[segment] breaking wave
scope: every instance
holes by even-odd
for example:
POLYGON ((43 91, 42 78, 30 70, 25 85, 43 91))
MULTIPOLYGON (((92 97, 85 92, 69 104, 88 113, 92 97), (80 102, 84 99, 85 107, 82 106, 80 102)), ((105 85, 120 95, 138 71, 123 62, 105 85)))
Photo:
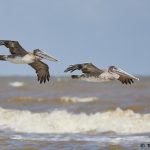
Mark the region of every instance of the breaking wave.
POLYGON ((60 98, 60 101, 63 102, 71 102, 75 103, 80 102, 84 103, 89 102, 97 101, 100 99, 97 97, 83 97, 85 98, 75 97, 64 96, 60 98))
POLYGON ((119 108, 116 109, 116 110, 104 112, 98 112, 94 114, 89 114, 89 115, 84 113, 76 114, 71 113, 64 110, 57 110, 50 112, 39 113, 35 113, 28 111, 13 110, 9 109, 0 108, 0 128, 3 129, 10 129, 17 132, 30 133, 76 133, 97 132, 110 132, 110 131, 118 133, 128 134, 139 133, 143 133, 150 132, 150 114, 146 114, 142 115, 142 114, 135 113, 131 110, 123 110, 119 108))
POLYGON ((16 82, 10 82, 9 85, 13 87, 19 87, 24 86, 24 82, 14 81, 16 82))
POLYGON ((46 103, 60 103, 58 104, 67 103, 85 103, 98 101, 101 99, 97 97, 76 97, 64 96, 56 98, 46 98, 42 97, 40 98, 36 98, 29 96, 24 96, 26 97, 20 96, 21 97, 17 96, 19 97, 13 97, 5 100, 5 102, 14 103, 26 103, 30 104, 33 103, 31 104, 37 103, 39 102, 44 104, 44 103, 48 104, 46 103))

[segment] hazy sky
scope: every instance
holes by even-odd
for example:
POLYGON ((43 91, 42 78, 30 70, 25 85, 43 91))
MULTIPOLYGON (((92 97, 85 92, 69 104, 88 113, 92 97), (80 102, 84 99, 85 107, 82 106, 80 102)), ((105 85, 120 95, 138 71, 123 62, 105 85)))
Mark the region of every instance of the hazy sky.
MULTIPOLYGON (((150 75, 150 0, 23 0, 0 0, 0 39, 18 40, 25 49, 29 51, 38 48, 45 50, 45 51, 60 60, 57 62, 53 62, 43 61, 49 64, 51 75, 65 75, 63 72, 70 64, 91 62, 102 68, 108 67, 110 65, 115 65, 131 73, 141 75, 150 75)), ((34 70, 27 65, 17 65, 6 62, 0 62, 0 69, 1 67, 0 75, 35 75, 34 70)), ((0 54, 9 54, 7 48, 0 46, 0 54)))

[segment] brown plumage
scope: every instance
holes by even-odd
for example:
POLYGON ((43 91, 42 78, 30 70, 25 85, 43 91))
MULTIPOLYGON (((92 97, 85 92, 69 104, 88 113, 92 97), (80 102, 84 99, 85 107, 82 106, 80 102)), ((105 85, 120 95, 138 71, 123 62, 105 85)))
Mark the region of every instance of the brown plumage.
POLYGON ((97 74, 104 72, 91 63, 85 63, 83 64, 79 64, 71 65, 63 72, 68 72, 68 71, 72 72, 76 70, 80 70, 84 73, 88 74, 89 72, 89 74, 94 73, 94 74, 97 73, 99 73, 97 74))
POLYGON ((139 80, 138 78, 130 74, 129 74, 121 69, 114 66, 111 66, 107 69, 100 69, 96 67, 96 66, 91 63, 82 63, 84 64, 79 64, 71 65, 63 72, 70 72, 68 71, 72 72, 76 70, 81 70, 83 74, 81 75, 72 75, 72 78, 75 79, 79 79, 88 81, 93 82, 102 82, 115 80, 115 79, 120 81, 124 84, 130 84, 135 82, 132 80, 139 80))
POLYGON ((29 53, 20 45, 18 41, 3 40, 0 40, 0 45, 4 45, 5 47, 9 48, 10 53, 12 54, 16 54, 20 56, 23 56, 29 53))
POLYGON ((49 81, 50 76, 49 72, 49 68, 48 65, 47 65, 41 61, 36 61, 34 62, 29 64, 32 68, 36 70, 37 76, 38 78, 37 79, 40 83, 44 82, 45 84, 46 80, 49 81))
MULTIPOLYGON (((19 43, 18 41, 4 40, 0 40, 0 45, 4 45, 5 47, 9 48, 9 50, 12 55, 0 55, 0 60, 6 60, 6 58, 10 58, 18 56, 16 57, 23 57, 28 54, 30 54, 31 56, 31 53, 27 52, 19 43)), ((44 63, 41 61, 39 60, 43 59, 39 57, 39 59, 35 59, 34 62, 30 63, 27 64, 32 67, 34 69, 35 69, 37 76, 37 80, 41 83, 46 83, 44 82, 49 81, 50 77, 49 69, 48 65, 44 63)), ((37 51, 39 52, 40 50, 34 50, 34 53, 37 51)), ((33 53, 32 56, 33 55, 34 55, 33 53)))

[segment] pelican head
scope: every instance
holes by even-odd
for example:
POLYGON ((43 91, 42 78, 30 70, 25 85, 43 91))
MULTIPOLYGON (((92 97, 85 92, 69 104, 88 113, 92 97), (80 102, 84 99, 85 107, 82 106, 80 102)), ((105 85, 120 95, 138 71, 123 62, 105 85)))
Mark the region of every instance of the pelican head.
POLYGON ((110 66, 108 70, 110 72, 115 72, 116 73, 117 72, 121 74, 128 74, 128 73, 121 69, 116 67, 117 66, 110 66))
POLYGON ((108 70, 110 72, 111 72, 124 76, 129 76, 134 79, 138 80, 140 79, 132 75, 121 69, 114 66, 110 66, 108 70))
POLYGON ((34 55, 37 56, 38 59, 46 59, 50 61, 59 61, 53 57, 49 55, 45 52, 39 49, 35 49, 33 52, 34 55))
POLYGON ((110 66, 108 69, 109 72, 113 72, 120 71, 118 70, 120 69, 115 66, 110 66))

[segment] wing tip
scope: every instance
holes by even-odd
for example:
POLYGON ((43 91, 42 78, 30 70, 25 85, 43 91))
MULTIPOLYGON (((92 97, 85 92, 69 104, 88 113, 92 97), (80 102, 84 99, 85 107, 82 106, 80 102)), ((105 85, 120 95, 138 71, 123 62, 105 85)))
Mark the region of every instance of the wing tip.
POLYGON ((67 72, 71 72, 71 73, 76 70, 81 70, 82 68, 82 64, 77 64, 73 65, 70 65, 65 71, 64 69, 65 74, 67 72))
POLYGON ((46 76, 41 77, 39 75, 37 79, 40 84, 44 83, 45 85, 45 83, 50 81, 50 75, 48 75, 46 76))
POLYGON ((141 80, 137 77, 133 76, 133 79, 138 81, 141 80))

